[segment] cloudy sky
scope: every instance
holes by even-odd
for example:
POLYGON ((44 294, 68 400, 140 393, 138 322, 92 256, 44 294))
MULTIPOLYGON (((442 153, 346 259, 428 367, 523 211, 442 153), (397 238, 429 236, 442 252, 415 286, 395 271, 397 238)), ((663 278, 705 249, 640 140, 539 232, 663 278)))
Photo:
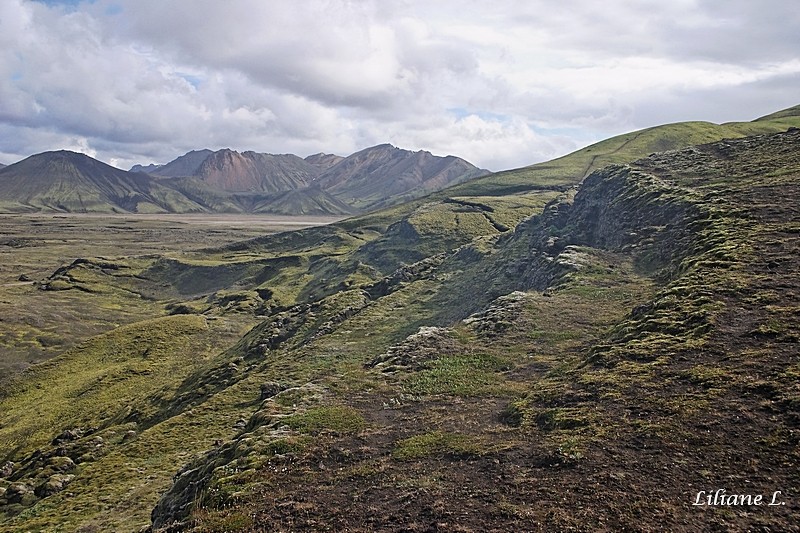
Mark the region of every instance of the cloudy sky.
POLYGON ((384 141, 408 149, 458 155, 491 170, 513 168, 556 157, 602 138, 647 126, 685 120, 729 121, 750 119, 800 103, 800 11, 795 0, 634 0, 497 0, 492 2, 464 0, 82 0, 56 1, 0 0, 0 162, 8 164, 39 151, 73 149, 126 169, 135 163, 166 162, 194 148, 226 148, 306 155, 322 151, 344 155, 384 141))

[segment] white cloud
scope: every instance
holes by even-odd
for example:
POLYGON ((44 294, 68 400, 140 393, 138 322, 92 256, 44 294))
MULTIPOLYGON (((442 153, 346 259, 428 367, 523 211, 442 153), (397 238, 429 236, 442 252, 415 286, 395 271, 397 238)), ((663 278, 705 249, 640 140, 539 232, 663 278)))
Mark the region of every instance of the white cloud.
POLYGON ((793 2, 732 0, 723 5, 705 0, 618 2, 506 0, 489 4, 475 0, 406 1, 400 2, 325 0, 260 2, 256 0, 110 0, 54 2, 7 0, 0 4, 0 152, 6 163, 39 151, 73 147, 124 167, 139 162, 165 162, 191 149, 227 147, 304 155, 321 151, 345 154, 387 140, 402 147, 458 155, 484 167, 501 170, 558 156, 590 141, 629 130, 677 120, 745 120, 795 104, 800 73, 800 14, 793 2))

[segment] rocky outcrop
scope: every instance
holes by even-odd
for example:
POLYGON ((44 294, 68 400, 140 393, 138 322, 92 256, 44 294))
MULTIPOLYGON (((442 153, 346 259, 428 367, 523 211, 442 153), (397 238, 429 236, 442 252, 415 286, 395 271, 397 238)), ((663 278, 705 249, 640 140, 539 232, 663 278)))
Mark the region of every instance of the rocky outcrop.
POLYGON ((291 462, 294 448, 291 438, 296 432, 283 421, 302 413, 314 406, 322 405, 327 392, 317 384, 307 383, 299 386, 286 388, 262 401, 260 408, 239 429, 243 431, 232 441, 221 443, 178 471, 173 478, 173 485, 160 498, 151 515, 153 531, 182 531, 194 507, 209 504, 224 505, 227 497, 220 488, 214 486, 214 480, 246 465, 253 466, 251 462, 254 458, 261 461, 291 462), (235 462, 238 466, 232 469, 231 464, 235 462))
POLYGON ((6 462, 0 469, 0 512, 9 516, 16 515, 42 499, 62 491, 75 479, 81 465, 95 461, 106 452, 104 438, 96 434, 96 428, 66 428, 55 437, 48 448, 37 450, 28 456, 20 458, 17 462, 6 462))
POLYGON ((485 337, 493 337, 498 335, 510 327, 514 320, 521 312, 523 303, 527 297, 526 293, 519 291, 515 291, 507 295, 499 297, 487 308, 466 318, 462 322, 473 330, 479 335, 485 337))
POLYGON ((498 240, 496 256, 480 275, 486 281, 478 282, 493 288, 486 293, 490 296, 506 293, 512 290, 544 290, 568 279, 570 273, 582 268, 590 268, 598 260, 586 251, 597 250, 631 253, 639 268, 668 277, 673 275, 680 262, 692 249, 694 236, 710 215, 700 204, 694 192, 630 165, 614 165, 594 172, 577 188, 569 191, 547 204, 541 214, 523 220, 512 232, 505 234, 498 240))
POLYGON ((365 365, 368 368, 375 368, 384 373, 394 373, 401 370, 410 371, 417 371, 423 369, 426 363, 443 355, 458 353, 462 350, 461 346, 450 334, 447 328, 423 326, 415 333, 407 337, 400 343, 393 345, 384 353, 374 358, 365 365))

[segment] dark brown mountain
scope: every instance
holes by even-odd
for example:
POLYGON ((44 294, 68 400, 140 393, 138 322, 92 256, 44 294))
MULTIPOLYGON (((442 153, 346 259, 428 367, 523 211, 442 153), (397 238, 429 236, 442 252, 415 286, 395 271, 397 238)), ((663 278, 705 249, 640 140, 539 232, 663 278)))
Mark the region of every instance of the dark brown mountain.
POLYGON ((69 212, 179 212, 203 211, 202 207, 175 190, 162 186, 147 174, 126 172, 96 160, 86 155, 69 151, 55 151, 34 155, 0 170, 0 211, 15 212, 46 210, 69 212))
POLYGON ((385 144, 363 150, 348 157, 321 153, 302 158, 289 154, 275 155, 250 151, 242 152, 226 149, 213 152, 206 150, 190 152, 165 165, 132 168, 145 170, 154 176, 192 178, 163 183, 215 211, 224 205, 227 212, 234 203, 246 211, 287 213, 295 206, 299 215, 329 209, 331 214, 352 213, 400 203, 487 173, 462 159, 453 156, 439 157, 423 151, 413 152, 385 144), (276 203, 276 195, 285 192, 297 192, 276 203), (244 194, 254 194, 254 198, 246 199, 244 194), (235 193, 235 198, 229 197, 226 193, 235 193))
POLYGON ((414 198, 488 173, 488 171, 479 169, 461 158, 450 156, 443 157, 435 156, 426 151, 413 152, 397 148, 389 144, 382 144, 358 152, 347 157, 324 172, 318 179, 319 186, 341 200, 359 209, 368 209, 381 206, 390 205, 392 197, 414 198))
POLYGON ((302 189, 311 183, 320 173, 319 169, 297 156, 289 154, 275 155, 258 153, 250 151, 241 153, 227 148, 210 154, 199 166, 194 175, 213 188, 231 192, 243 192, 247 191, 272 193, 302 189))

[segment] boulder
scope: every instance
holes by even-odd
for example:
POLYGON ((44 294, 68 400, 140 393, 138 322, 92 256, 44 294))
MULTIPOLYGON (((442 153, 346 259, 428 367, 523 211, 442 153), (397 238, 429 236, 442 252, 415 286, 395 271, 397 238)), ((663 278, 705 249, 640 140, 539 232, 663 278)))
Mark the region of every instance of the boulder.
POLYGON ((260 385, 260 402, 265 400, 273 397, 286 388, 282 385, 276 382, 267 382, 260 385))
POLYGON ((52 444, 57 445, 66 442, 77 440, 84 435, 84 431, 80 428, 74 428, 72 429, 66 429, 54 439, 53 438, 52 444))
POLYGON ((47 461, 47 466, 58 472, 68 472, 73 470, 76 468, 76 464, 74 462, 70 457, 62 456, 58 456, 52 457, 47 461))
POLYGON ((76 477, 70 474, 54 474, 36 488, 34 492, 36 496, 43 498, 61 491, 76 477))
POLYGON ((34 489, 26 483, 16 482, 9 485, 6 489, 5 497, 9 504, 18 503, 26 503, 34 497, 34 489))
POLYGON ((8 461, 1 467, 0 468, 0 478, 7 478, 13 473, 14 467, 14 463, 10 461, 8 461))

